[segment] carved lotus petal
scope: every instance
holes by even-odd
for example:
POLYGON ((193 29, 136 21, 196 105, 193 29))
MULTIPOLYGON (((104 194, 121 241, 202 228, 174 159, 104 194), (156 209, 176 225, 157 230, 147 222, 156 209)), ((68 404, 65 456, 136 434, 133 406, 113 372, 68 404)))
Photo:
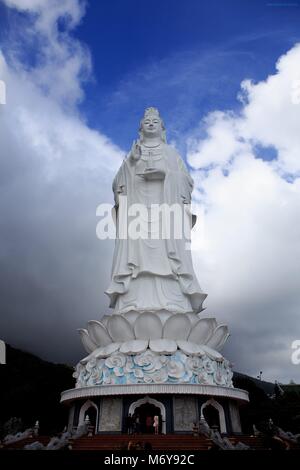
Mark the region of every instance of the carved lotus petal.
POLYGON ((196 344, 189 341, 179 340, 178 339, 177 344, 181 351, 188 355, 203 356, 205 355, 203 348, 196 344))
POLYGON ((170 339, 157 339, 155 340, 150 340, 149 345, 150 349, 154 352, 156 352, 162 354, 170 354, 175 353, 177 349, 177 345, 175 341, 170 339))
POLYGON ((215 328, 216 322, 217 321, 213 318, 201 318, 192 328, 191 332, 188 338, 188 341, 198 344, 202 344, 207 343, 207 342, 212 336, 215 328))
POLYGON ((108 345, 102 348, 97 348, 99 349, 95 352, 95 356, 98 360, 100 358, 104 358, 110 355, 119 350, 120 346, 120 343, 118 342, 114 343, 111 343, 108 345))
POLYGON ((101 318, 101 322, 106 328, 107 326, 107 324, 109 320, 111 317, 111 315, 105 315, 101 318))
POLYGON ((198 314, 194 313, 186 313, 185 315, 188 317, 191 323, 192 327, 199 321, 199 317, 198 314))
POLYGON ((210 320, 211 323, 214 329, 217 327, 217 322, 216 318, 212 317, 203 317, 202 313, 199 313, 197 314, 198 320, 208 320, 206 319, 210 320))
POLYGON ((219 350, 223 347, 229 336, 228 328, 227 325, 219 325, 214 331, 213 335, 212 336, 206 343, 206 345, 215 350, 219 350))
POLYGON ((157 312, 156 313, 161 321, 163 326, 166 323, 167 319, 173 315, 172 312, 166 310, 162 310, 157 312))
POLYGON ((80 328, 82 329, 78 329, 81 341, 85 350, 89 353, 90 353, 96 349, 97 349, 97 345, 93 342, 89 335, 87 330, 80 328))
POLYGON ((141 339, 157 339, 162 337, 162 325, 161 321, 156 314, 149 312, 143 312, 137 319, 134 326, 135 337, 141 339))
POLYGON ((131 340, 122 344, 120 348, 120 352, 126 354, 133 354, 140 353, 145 352, 148 346, 148 340, 131 340))
POLYGON ((92 360, 93 355, 92 357, 92 353, 82 359, 80 360, 80 364, 84 364, 83 365, 87 363, 87 361, 88 363, 91 358, 92 360))
POLYGON ((108 322, 107 327, 109 333, 114 342, 123 342, 128 341, 132 339, 134 339, 134 335, 132 327, 129 322, 129 321, 124 318, 123 316, 115 314, 111 316, 108 322))
POLYGON ((96 354, 99 349, 100 348, 96 349, 91 353, 88 356, 84 357, 81 361, 80 359, 80 364, 85 364, 87 363, 91 360, 96 357, 96 354))
POLYGON ((176 314, 169 317, 166 322, 163 329, 163 337, 175 340, 179 340, 181 339, 185 340, 187 339, 191 329, 191 323, 189 319, 186 315, 180 314, 176 314))
POLYGON ((93 342, 99 346, 103 347, 111 343, 112 339, 108 333, 106 328, 101 322, 94 320, 90 320, 88 323, 88 331, 89 335, 93 342))
POLYGON ((202 345, 202 348, 209 358, 210 358, 219 362, 222 362, 224 359, 222 355, 218 352, 211 348, 206 345, 202 345))
POLYGON ((139 317, 140 313, 140 312, 132 310, 133 311, 129 311, 121 315, 127 319, 131 325, 133 325, 138 317, 139 317))

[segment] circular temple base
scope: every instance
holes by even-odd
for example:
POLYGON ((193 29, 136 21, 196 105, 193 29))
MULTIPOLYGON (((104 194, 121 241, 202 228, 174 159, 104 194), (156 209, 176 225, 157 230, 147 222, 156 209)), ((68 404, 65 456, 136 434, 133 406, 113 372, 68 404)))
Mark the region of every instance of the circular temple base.
POLYGON ((153 419, 154 415, 159 416, 160 424, 160 433, 164 434, 168 433, 190 433, 204 418, 210 426, 220 430, 220 434, 237 434, 242 433, 239 414, 239 406, 249 401, 248 395, 246 391, 229 387, 221 387, 208 385, 186 384, 139 384, 137 385, 110 385, 77 388, 63 392, 61 402, 69 406, 69 430, 83 426, 88 416, 95 434, 111 434, 130 433, 128 429, 128 417, 139 417, 139 429, 136 433, 151 433, 152 427, 147 430, 146 421, 153 419))

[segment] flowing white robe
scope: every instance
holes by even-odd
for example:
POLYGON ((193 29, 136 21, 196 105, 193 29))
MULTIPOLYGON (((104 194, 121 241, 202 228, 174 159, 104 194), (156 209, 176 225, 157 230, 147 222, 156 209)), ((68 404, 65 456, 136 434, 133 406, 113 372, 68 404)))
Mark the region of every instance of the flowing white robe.
MULTIPOLYGON (((202 311, 202 304, 206 296, 201 290, 193 268, 191 253, 189 249, 190 235, 176 239, 171 229, 171 237, 163 240, 161 232, 158 239, 152 237, 157 232, 161 220, 152 213, 152 217, 142 225, 140 238, 134 239, 130 237, 123 239, 120 235, 120 227, 117 222, 117 236, 114 253, 111 282, 106 292, 110 299, 110 307, 115 308, 115 313, 124 313, 128 311, 156 311, 167 310, 175 313, 198 312, 202 311)), ((119 223, 121 215, 126 217, 126 211, 134 204, 142 204, 149 209, 152 204, 179 204, 185 217, 189 212, 193 182, 181 158, 173 148, 166 144, 161 144, 160 148, 149 150, 142 146, 142 156, 138 161, 134 161, 130 158, 125 159, 116 176, 113 183, 113 189, 115 197, 117 220, 119 223), (145 180, 141 175, 148 165, 166 174, 164 179, 152 180, 145 180), (146 154, 150 151, 152 156, 146 154)), ((127 217, 128 225, 133 218, 127 217)))

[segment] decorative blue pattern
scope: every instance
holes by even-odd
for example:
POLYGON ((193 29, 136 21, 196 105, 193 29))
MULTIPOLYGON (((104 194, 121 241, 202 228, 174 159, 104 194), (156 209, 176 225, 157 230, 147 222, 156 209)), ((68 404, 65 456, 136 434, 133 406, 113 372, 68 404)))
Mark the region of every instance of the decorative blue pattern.
POLYGON ((73 376, 77 379, 76 387, 80 387, 102 385, 139 384, 161 384, 166 383, 175 384, 179 383, 194 384, 201 384, 233 387, 232 380, 232 371, 231 364, 225 358, 221 361, 217 361, 210 358, 206 355, 202 357, 196 356, 190 356, 180 351, 171 355, 157 354, 148 349, 145 352, 134 355, 126 355, 117 351, 106 358, 98 359, 92 358, 85 364, 79 363, 73 376))

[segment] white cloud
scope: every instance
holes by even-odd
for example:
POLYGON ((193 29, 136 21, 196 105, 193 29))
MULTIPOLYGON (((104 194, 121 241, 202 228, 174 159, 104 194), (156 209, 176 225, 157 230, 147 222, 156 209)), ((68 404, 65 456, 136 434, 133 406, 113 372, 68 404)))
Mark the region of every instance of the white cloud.
POLYGON ((239 135, 239 128, 237 125, 236 119, 229 113, 215 111, 202 121, 206 128, 207 133, 207 137, 205 140, 197 141, 190 139, 189 144, 189 163, 194 168, 202 168, 219 165, 226 165, 233 157, 247 149, 247 144, 243 141, 239 135))
POLYGON ((300 369, 291 364, 291 342, 300 337, 299 313, 300 309, 299 272, 300 258, 300 134, 299 130, 300 114, 300 105, 293 104, 291 97, 291 84, 300 70, 300 44, 296 46, 278 60, 276 74, 270 76, 264 81, 255 84, 249 81, 242 83, 244 103, 240 112, 214 112, 199 125, 206 128, 207 137, 201 140, 193 136, 188 157, 189 163, 195 168, 196 194, 195 203, 205 208, 202 234, 195 233, 196 262, 198 267, 200 280, 208 295, 207 303, 208 311, 227 321, 233 333, 228 350, 239 370, 254 373, 263 370, 265 378, 282 380, 299 379, 300 369), (266 146, 272 147, 277 157, 270 160, 263 159, 259 154, 266 146), (287 179, 286 174, 293 178, 287 179))
POLYGON ((259 83, 255 83, 250 80, 244 80, 241 85, 240 99, 244 104, 240 113, 215 111, 202 120, 201 127, 207 131, 207 138, 203 140, 190 139, 189 163, 195 168, 218 164, 224 167, 236 156, 252 146, 252 151, 255 151, 255 144, 259 144, 264 147, 274 147, 279 154, 276 163, 277 169, 287 173, 300 173, 300 158, 299 154, 300 144, 299 122, 300 114, 300 104, 295 98, 300 77, 300 44, 295 46, 279 59, 276 65, 277 72, 259 83))
POLYGON ((37 21, 36 26, 37 30, 47 34, 50 36, 56 30, 57 32, 57 19, 66 18, 69 29, 75 27, 84 15, 85 9, 85 1, 81 0, 1 0, 5 5, 20 11, 37 15, 37 21))
POLYGON ((79 20, 82 13, 81 3, 77 1, 26 1, 6 0, 6 4, 35 13, 34 17, 30 18, 30 33, 25 29, 22 33, 26 50, 28 36, 37 38, 36 47, 42 59, 33 67, 21 61, 22 44, 17 40, 5 45, 0 53, 0 78, 5 81, 7 90, 7 104, 0 107, 0 209, 3 228, 0 235, 1 289, 1 308, 0 323, 1 337, 11 344, 29 349, 54 360, 74 361, 76 352, 79 357, 83 353, 75 330, 91 318, 98 318, 107 310, 108 302, 103 293, 108 281, 112 252, 112 242, 99 242, 96 237, 96 208, 100 202, 112 202, 111 183, 113 176, 120 164, 123 154, 108 138, 87 126, 76 105, 82 94, 82 77, 78 71, 85 69, 89 59, 89 53, 68 35, 68 28, 62 36, 57 29, 57 20, 67 12, 73 27, 79 20))
POLYGON ((293 99, 294 87, 294 83, 298 81, 300 77, 300 44, 298 44, 279 59, 276 65, 277 73, 268 77, 265 81, 255 84, 250 81, 245 81, 242 86, 249 102, 245 107, 244 112, 244 118, 241 123, 241 131, 247 138, 258 140, 262 145, 269 146, 274 146, 278 152, 278 163, 283 172, 300 173, 300 134, 299 130, 300 106, 293 99))
POLYGON ((1 0, 8 6, 18 11, 27 13, 27 21, 22 23, 21 28, 10 35, 6 49, 7 59, 24 77, 40 87, 47 94, 64 105, 72 106, 83 98, 82 81, 90 77, 91 67, 91 60, 89 50, 71 35, 71 31, 78 25, 85 12, 85 2, 78 0, 1 0), (33 50, 38 53, 38 59, 33 67, 24 62, 24 52, 28 53, 33 50))

